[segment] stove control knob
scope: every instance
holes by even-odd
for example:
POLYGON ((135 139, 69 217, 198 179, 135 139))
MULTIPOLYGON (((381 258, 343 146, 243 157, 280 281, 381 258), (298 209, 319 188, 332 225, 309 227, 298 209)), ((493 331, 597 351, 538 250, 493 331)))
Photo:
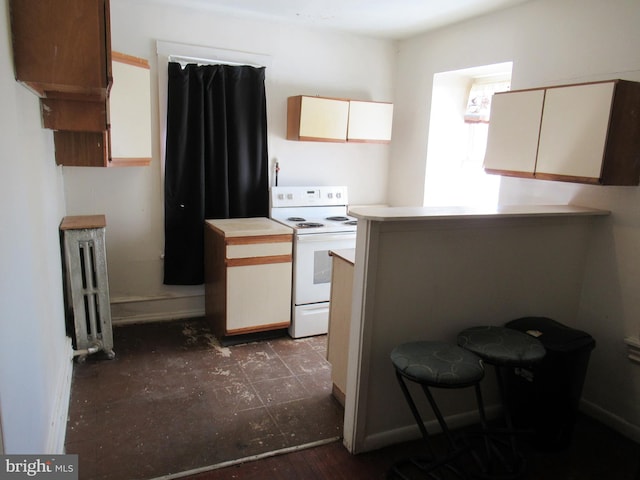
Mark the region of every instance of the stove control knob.
POLYGON ((288 200, 292 200, 293 198, 293 194, 289 193, 288 195, 287 193, 287 198, 288 200))
POLYGON ((341 198, 341 194, 342 193, 338 192, 337 191, 336 196, 338 199, 341 198))
POLYGON ((284 198, 284 194, 281 193, 277 195, 277 197, 279 200, 283 200, 284 198))
POLYGON ((333 198, 333 193, 329 192, 327 195, 327 196, 329 199, 333 198))

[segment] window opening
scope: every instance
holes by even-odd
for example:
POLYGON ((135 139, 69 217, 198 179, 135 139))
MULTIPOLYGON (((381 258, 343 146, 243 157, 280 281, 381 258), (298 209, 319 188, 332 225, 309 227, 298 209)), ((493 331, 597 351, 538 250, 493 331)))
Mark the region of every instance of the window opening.
POLYGON ((486 174, 483 169, 483 163, 489 123, 490 104, 493 93, 510 90, 512 62, 508 62, 434 74, 425 180, 424 206, 460 205, 465 206, 485 206, 497 204, 500 184, 500 176, 486 174))

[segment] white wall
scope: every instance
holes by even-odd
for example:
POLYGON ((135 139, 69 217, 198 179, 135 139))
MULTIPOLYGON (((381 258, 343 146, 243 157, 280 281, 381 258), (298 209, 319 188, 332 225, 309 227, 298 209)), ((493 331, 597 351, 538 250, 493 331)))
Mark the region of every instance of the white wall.
MULTIPOLYGON (((640 81, 640 29, 640 2, 627 0, 537 0, 402 42, 399 47, 395 102, 395 134, 392 150, 394 168, 390 169, 389 200, 394 205, 420 205, 424 196, 423 182, 433 74, 441 72, 506 61, 513 61, 512 89, 612 78, 620 78, 640 81)), ((640 298, 637 294, 640 266, 640 187, 604 187, 504 178, 501 183, 500 203, 570 203, 612 210, 612 216, 597 233, 590 248, 578 318, 557 318, 561 322, 585 329, 597 340, 597 346, 592 355, 584 393, 587 408, 621 430, 637 437, 640 427, 640 367, 627 360, 623 337, 640 334, 640 298)))
POLYGON ((0 6, 0 133, 2 172, 0 179, 0 406, 5 453, 62 453, 70 384, 71 362, 70 346, 65 335, 64 314, 62 302, 61 268, 58 229, 64 210, 61 169, 55 166, 52 133, 41 128, 38 99, 14 80, 7 1, 1 0, 0 6))
POLYGON ((368 100, 393 101, 393 71, 395 54, 392 42, 306 28, 295 28, 281 24, 247 20, 184 7, 154 6, 142 0, 111 0, 112 50, 150 59, 153 82, 152 102, 154 133, 153 160, 151 166, 119 169, 64 168, 66 202, 70 214, 105 213, 107 217, 107 254, 112 301, 127 300, 164 299, 157 302, 116 303, 113 309, 114 319, 148 319, 194 315, 203 312, 202 287, 170 287, 162 285, 163 212, 160 156, 160 144, 165 141, 159 134, 156 40, 270 55, 272 62, 266 73, 269 157, 280 162, 279 185, 328 184, 347 184, 352 204, 382 203, 386 201, 388 145, 314 143, 286 141, 286 100, 288 96, 302 94, 345 97, 368 100), (197 295, 191 298, 179 298, 187 295, 197 295))

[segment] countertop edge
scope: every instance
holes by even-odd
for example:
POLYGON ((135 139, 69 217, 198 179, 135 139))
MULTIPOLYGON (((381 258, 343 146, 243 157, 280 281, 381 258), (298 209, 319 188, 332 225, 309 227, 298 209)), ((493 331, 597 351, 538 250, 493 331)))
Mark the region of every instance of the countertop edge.
POLYGON ((275 236, 273 235, 293 235, 294 232, 292 228, 266 217, 249 217, 245 218, 215 219, 205 219, 204 226, 214 230, 225 236, 225 238, 242 237, 275 236))
POLYGON ((610 215, 611 211, 572 205, 504 205, 493 207, 482 208, 464 207, 355 207, 349 210, 349 214, 359 219, 384 222, 389 221, 419 221, 463 219, 547 217, 560 216, 603 216, 610 215))
POLYGON ((350 249, 344 249, 330 250, 328 255, 338 257, 351 264, 355 264, 355 247, 350 249))

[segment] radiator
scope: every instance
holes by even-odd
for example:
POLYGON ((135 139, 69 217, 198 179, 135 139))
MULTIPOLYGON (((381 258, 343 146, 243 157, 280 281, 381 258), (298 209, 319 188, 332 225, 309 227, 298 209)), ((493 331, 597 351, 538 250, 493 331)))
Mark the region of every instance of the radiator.
POLYGON ((65 217, 60 226, 63 249, 63 266, 65 286, 65 302, 68 326, 73 335, 75 354, 80 362, 88 355, 103 351, 108 358, 114 358, 112 325, 106 259, 105 236, 106 221, 104 215, 65 217))

